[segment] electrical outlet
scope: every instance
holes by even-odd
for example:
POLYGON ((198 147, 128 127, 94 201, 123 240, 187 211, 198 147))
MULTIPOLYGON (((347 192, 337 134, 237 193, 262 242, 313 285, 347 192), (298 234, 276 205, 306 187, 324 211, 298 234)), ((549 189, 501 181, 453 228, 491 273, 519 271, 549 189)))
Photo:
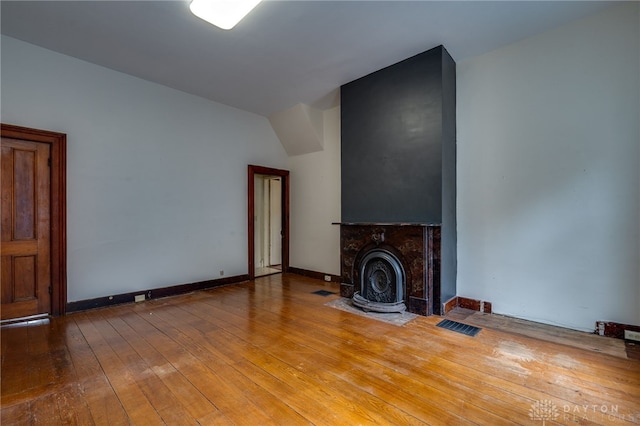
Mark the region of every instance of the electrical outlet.
POLYGON ((224 270, 220 270, 219 272, 220 276, 224 276, 224 270))
POLYGON ((330 282, 331 280, 331 276, 329 275, 324 275, 324 279, 326 282, 330 282))
POLYGON ((140 302, 145 301, 145 294, 141 294, 139 295, 135 295, 134 298, 135 302, 140 302))
POLYGON ((636 331, 626 330, 624 330, 624 338, 627 340, 631 340, 640 342, 640 332, 636 331))

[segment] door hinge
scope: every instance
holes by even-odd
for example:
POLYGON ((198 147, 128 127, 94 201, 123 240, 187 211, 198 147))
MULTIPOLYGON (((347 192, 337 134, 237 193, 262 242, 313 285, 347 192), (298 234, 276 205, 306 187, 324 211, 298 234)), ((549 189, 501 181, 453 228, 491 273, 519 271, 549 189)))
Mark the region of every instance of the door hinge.
POLYGON ((48 158, 48 166, 51 167, 52 163, 52 159, 50 158, 48 158))
POLYGON ((52 286, 49 286, 48 289, 50 295, 54 294, 53 293, 53 291, 52 286))

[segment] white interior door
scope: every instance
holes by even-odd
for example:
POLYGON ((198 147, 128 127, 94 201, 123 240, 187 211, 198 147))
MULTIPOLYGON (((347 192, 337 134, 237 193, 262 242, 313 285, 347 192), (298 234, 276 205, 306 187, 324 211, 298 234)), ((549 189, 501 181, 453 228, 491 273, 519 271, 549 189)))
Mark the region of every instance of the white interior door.
POLYGON ((269 266, 281 265, 282 261, 282 188, 281 179, 278 177, 269 180, 269 245, 269 266))
POLYGON ((264 178, 260 175, 255 175, 254 180, 254 260, 256 268, 265 267, 265 259, 264 232, 265 227, 264 220, 265 215, 264 200, 264 178))

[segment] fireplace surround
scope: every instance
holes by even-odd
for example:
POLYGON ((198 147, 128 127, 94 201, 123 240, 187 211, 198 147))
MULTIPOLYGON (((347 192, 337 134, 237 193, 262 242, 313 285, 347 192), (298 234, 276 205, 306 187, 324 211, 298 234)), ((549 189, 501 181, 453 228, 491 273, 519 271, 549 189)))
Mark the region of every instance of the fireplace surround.
MULTIPOLYGON (((421 315, 441 314, 440 285, 440 224, 382 223, 340 223, 341 245, 341 296, 350 298, 359 295, 369 301, 385 303, 390 309, 385 312, 397 312, 402 309, 391 309, 390 304, 404 305, 409 312, 421 315), (396 299, 389 299, 392 293, 396 299), (393 265, 396 260, 400 265, 393 265)), ((354 304, 358 305, 358 297, 354 297, 354 304)), ((384 308, 379 309, 384 312, 384 308)))

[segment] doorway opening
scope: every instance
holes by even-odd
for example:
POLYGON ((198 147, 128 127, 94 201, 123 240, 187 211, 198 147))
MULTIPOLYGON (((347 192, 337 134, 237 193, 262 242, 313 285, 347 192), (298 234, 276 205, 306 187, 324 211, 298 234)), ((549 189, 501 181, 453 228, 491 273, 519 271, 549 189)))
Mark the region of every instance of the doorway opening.
POLYGON ((289 254, 289 172, 285 170, 274 169, 260 166, 249 165, 248 182, 248 203, 249 207, 248 218, 248 235, 249 239, 248 270, 250 278, 286 272, 288 268, 289 254))
POLYGON ((280 176, 257 174, 254 177, 254 206, 255 210, 254 217, 255 276, 258 277, 282 272, 282 190, 281 183, 282 179, 280 176))

